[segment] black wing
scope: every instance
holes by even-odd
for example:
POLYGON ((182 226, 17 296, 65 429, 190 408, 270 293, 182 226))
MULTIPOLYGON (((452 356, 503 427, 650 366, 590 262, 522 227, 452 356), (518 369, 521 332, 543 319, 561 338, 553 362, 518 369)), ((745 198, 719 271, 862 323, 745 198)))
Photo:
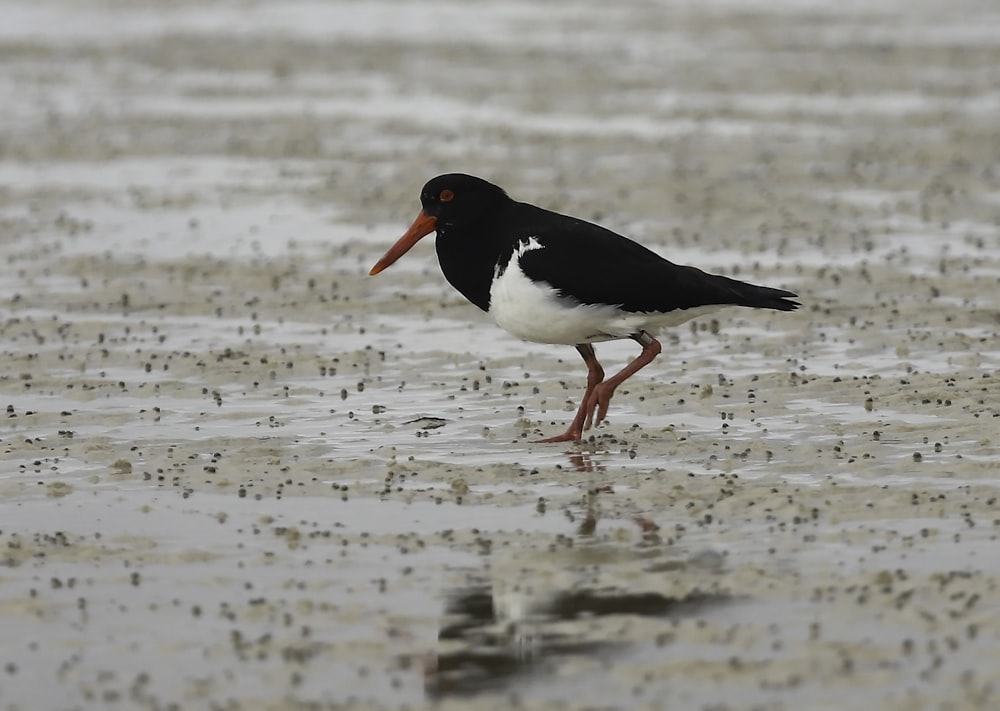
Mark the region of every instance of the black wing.
POLYGON ((534 213, 522 238, 535 237, 543 248, 525 251, 518 261, 528 278, 548 283, 563 296, 588 304, 610 304, 631 312, 663 312, 709 305, 733 305, 789 311, 798 308, 800 304, 790 300, 797 295, 790 291, 753 285, 723 276, 709 274, 693 267, 674 264, 638 243, 595 224, 533 207, 534 213))

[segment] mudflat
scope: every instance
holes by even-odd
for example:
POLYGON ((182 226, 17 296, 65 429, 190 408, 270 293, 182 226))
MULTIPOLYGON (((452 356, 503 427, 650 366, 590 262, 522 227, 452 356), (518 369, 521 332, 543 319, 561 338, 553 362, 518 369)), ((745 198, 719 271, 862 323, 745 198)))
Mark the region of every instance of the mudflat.
MULTIPOLYGON (((345 708, 995 709, 1000 701, 1000 554, 1000 400, 1000 140, 1000 13, 990 2, 746 3, 452 2, 122 3, 109 0, 2 1, 0 146, 0 404, 6 416, 0 435, 0 708, 302 709, 345 708), (589 219, 641 241, 673 261, 799 293, 800 312, 723 311, 665 335, 663 354, 617 393, 607 420, 577 446, 531 444, 566 427, 581 395, 586 370, 573 348, 517 342, 443 282, 429 238, 376 279, 366 272, 415 216, 421 184, 449 170, 478 174, 506 187, 514 197, 589 219)), ((609 372, 636 354, 634 343, 597 346, 609 372)))

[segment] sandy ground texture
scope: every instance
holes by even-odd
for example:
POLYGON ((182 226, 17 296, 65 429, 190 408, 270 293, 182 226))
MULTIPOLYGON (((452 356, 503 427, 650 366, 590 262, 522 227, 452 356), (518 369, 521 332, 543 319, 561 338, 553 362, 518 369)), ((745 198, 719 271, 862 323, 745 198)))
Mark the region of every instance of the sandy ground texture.
MULTIPOLYGON (((0 0, 0 285, 0 452, 0 709, 634 708, 639 709, 994 709, 1000 707, 1000 338, 1000 9, 993 0, 825 2, 463 2, 0 0), (795 314, 730 310, 665 335, 663 356, 618 392, 607 421, 579 446, 530 444, 567 426, 586 374, 574 349, 521 343, 499 330, 443 282, 428 238, 389 271, 369 279, 367 269, 414 217, 422 182, 450 169, 485 175, 520 198, 604 223, 683 263, 798 292, 805 307, 795 314)), ((609 371, 636 354, 634 343, 598 346, 609 371)))

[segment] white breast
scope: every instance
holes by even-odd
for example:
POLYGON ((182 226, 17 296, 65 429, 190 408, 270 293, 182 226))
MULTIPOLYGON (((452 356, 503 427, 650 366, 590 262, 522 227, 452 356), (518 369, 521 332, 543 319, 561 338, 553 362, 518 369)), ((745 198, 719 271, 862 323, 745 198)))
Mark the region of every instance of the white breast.
POLYGON ((644 330, 652 335, 666 328, 677 325, 697 316, 716 310, 721 307, 707 307, 667 312, 628 312, 612 305, 583 305, 572 299, 559 296, 556 290, 545 282, 534 282, 525 275, 519 264, 520 256, 531 250, 544 248, 534 237, 518 245, 505 269, 499 270, 491 285, 489 313, 498 325, 521 339, 542 343, 571 345, 621 339, 644 330))

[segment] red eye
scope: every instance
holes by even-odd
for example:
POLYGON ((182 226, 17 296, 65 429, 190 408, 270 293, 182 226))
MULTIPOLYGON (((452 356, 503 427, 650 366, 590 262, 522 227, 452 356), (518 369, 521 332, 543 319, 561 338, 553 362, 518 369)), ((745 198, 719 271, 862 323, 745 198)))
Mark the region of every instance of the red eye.
POLYGON ((450 202, 454 197, 454 192, 449 189, 445 189, 440 192, 439 198, 441 202, 450 202))

